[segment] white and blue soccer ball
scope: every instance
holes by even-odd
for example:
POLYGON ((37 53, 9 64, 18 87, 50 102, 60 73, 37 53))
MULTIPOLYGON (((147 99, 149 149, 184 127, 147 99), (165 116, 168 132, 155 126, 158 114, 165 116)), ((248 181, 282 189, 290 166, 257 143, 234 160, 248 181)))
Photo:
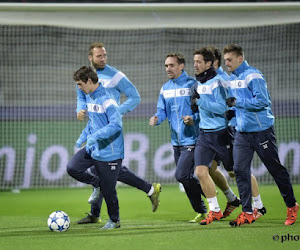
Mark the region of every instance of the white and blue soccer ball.
POLYGON ((63 232, 67 230, 70 226, 70 219, 68 215, 68 214, 63 211, 56 211, 54 212, 53 212, 49 215, 47 223, 50 230, 56 232, 63 232))

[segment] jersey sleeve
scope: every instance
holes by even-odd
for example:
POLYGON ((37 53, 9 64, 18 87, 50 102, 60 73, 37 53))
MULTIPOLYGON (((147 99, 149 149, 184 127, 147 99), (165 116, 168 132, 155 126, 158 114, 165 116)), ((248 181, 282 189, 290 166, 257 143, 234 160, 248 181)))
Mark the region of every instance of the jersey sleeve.
POLYGON ((87 141, 87 137, 89 134, 89 121, 86 126, 83 130, 76 142, 76 145, 78 148, 82 146, 82 144, 86 142, 87 141))
POLYGON ((227 111, 226 101, 226 96, 227 96, 225 88, 220 84, 219 83, 218 87, 214 88, 212 92, 212 96, 213 95, 215 101, 210 101, 206 99, 201 98, 201 95, 197 103, 203 110, 209 111, 213 113, 221 115, 226 113, 225 112, 227 111))
POLYGON ((166 105, 164 96, 163 95, 163 88, 161 88, 160 93, 158 98, 157 107, 157 111, 154 115, 158 117, 158 123, 155 125, 158 125, 164 121, 167 117, 166 105))
POLYGON ((127 113, 133 110, 139 104, 141 99, 140 96, 140 95, 136 88, 126 76, 124 75, 123 77, 118 84, 118 88, 121 93, 125 93, 124 94, 127 98, 119 107, 120 114, 122 115, 127 113))
POLYGON ((120 114, 118 108, 117 102, 113 99, 107 99, 103 104, 108 121, 108 124, 101 128, 90 136, 96 140, 98 140, 109 139, 109 138, 122 130, 122 119, 120 114))
POLYGON ((76 86, 77 96, 77 106, 76 110, 77 114, 80 110, 85 110, 87 109, 86 100, 86 96, 84 92, 78 88, 77 84, 76 86))
POLYGON ((236 107, 241 108, 252 110, 259 110, 269 106, 271 103, 270 97, 268 92, 266 83, 262 76, 261 75, 256 73, 257 74, 251 74, 255 76, 254 77, 248 84, 248 88, 251 90, 252 94, 252 98, 238 98, 236 101, 236 107))

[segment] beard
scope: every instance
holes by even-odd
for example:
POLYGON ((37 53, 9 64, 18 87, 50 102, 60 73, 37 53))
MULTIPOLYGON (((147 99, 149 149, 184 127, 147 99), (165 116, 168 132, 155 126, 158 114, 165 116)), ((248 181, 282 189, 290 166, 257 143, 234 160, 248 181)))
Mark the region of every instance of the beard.
POLYGON ((101 69, 103 69, 104 68, 106 64, 105 63, 103 67, 102 65, 95 63, 92 59, 91 64, 96 70, 101 69))

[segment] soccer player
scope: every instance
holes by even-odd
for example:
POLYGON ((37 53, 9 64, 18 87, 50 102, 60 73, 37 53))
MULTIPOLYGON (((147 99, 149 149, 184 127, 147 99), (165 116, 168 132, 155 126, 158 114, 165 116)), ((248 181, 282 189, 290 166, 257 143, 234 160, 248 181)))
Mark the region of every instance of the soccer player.
POLYGON ((215 220, 219 220, 224 217, 219 205, 216 195, 215 185, 211 177, 209 169, 211 168, 212 161, 217 158, 221 161, 226 169, 231 169, 233 165, 232 150, 232 142, 233 138, 228 129, 228 122, 225 117, 225 113, 227 109, 226 104, 226 90, 223 86, 221 77, 216 72, 213 66, 215 58, 213 50, 208 47, 204 47, 195 51, 194 52, 194 66, 196 74, 196 78, 199 83, 195 88, 197 96, 196 103, 198 106, 200 116, 199 133, 194 154, 195 154, 195 172, 200 181, 201 186, 209 205, 210 210, 206 218, 199 223, 202 225, 207 225, 211 223, 215 220))
MULTIPOLYGON (((217 167, 220 162, 217 157, 212 161, 210 168, 209 166, 209 173, 214 182, 222 191, 226 197, 227 199, 227 203, 223 213, 223 217, 221 218, 225 218, 229 216, 240 204, 240 200, 234 193, 230 187, 227 180, 224 175, 217 167)), ((199 96, 196 91, 195 88, 197 88, 198 84, 198 83, 202 83, 200 81, 201 74, 199 72, 199 66, 198 62, 200 61, 194 61, 194 66, 196 74, 195 76, 198 81, 199 79, 199 82, 195 84, 192 89, 192 100, 193 104, 192 107, 193 109, 198 111, 198 106, 195 102, 198 96, 199 96)), ((233 169, 228 169, 228 174, 231 176, 235 175, 234 174, 233 169)), ((210 46, 210 47, 214 52, 216 57, 216 53, 215 48, 214 48, 210 46)), ((217 59, 215 58, 213 65, 215 67, 217 59)), ((225 72, 224 73, 227 75, 225 72)))
POLYGON ((235 107, 236 113, 236 130, 233 153, 234 161, 234 170, 242 204, 242 213, 240 213, 236 220, 230 222, 230 226, 239 226, 246 223, 250 224, 255 221, 251 204, 251 175, 250 168, 254 152, 256 152, 274 179, 278 187, 287 207, 287 217, 284 225, 291 225, 296 222, 299 206, 296 202, 294 195, 293 189, 287 169, 280 163, 274 130, 274 116, 271 109, 271 102, 266 81, 262 73, 257 69, 250 66, 244 58, 244 53, 242 47, 236 44, 229 44, 224 47, 223 52, 225 63, 228 69, 235 77, 230 83, 229 93, 231 97, 227 98, 226 102, 229 107, 235 107))
POLYGON ((168 119, 171 135, 171 142, 173 147, 176 166, 175 177, 177 181, 183 184, 185 191, 194 210, 199 218, 205 218, 206 214, 206 207, 201 197, 202 191, 198 180, 194 175, 194 152, 197 135, 198 113, 194 114, 190 107, 191 103, 190 99, 191 95, 191 91, 190 88, 195 84, 195 80, 184 71, 185 61, 184 56, 179 53, 170 53, 165 58, 165 69, 169 79, 161 88, 158 100, 156 114, 150 118, 149 122, 150 126, 155 126, 160 124, 166 119, 168 119))
MULTIPOLYGON (((108 93, 112 95, 119 105, 118 109, 122 116, 131 111, 140 103, 140 96, 136 88, 126 76, 125 74, 113 67, 107 64, 107 53, 103 43, 94 43, 90 45, 88 58, 92 66, 96 71, 101 86, 105 88, 108 93), (121 95, 124 94, 127 98, 122 104, 120 103, 121 95)), ((145 192, 150 199, 152 206, 152 211, 154 212, 158 209, 159 203, 159 197, 161 190, 161 185, 158 183, 151 184, 139 177, 125 166, 122 166, 119 174, 118 181, 137 188, 140 190, 145 192)), ((89 199, 89 203, 91 203, 91 212, 87 214, 87 216, 77 222, 78 224, 97 223, 100 217, 101 207, 103 198, 99 188, 95 188, 89 199)), ((83 120, 84 118, 87 106, 86 103, 86 94, 79 89, 77 89, 77 120, 83 120)), ((86 139, 83 135, 76 143, 79 148, 85 141, 86 139)), ((95 173, 94 166, 90 170, 91 173, 95 173)))
POLYGON ((83 66, 79 70, 75 72, 73 78, 76 82, 79 89, 83 91, 86 95, 87 110, 89 115, 89 119, 87 124, 88 130, 86 146, 77 152, 68 163, 67 168, 69 175, 79 181, 91 184, 95 187, 100 186, 102 194, 106 202, 109 217, 108 221, 102 229, 111 229, 120 227, 119 207, 117 193, 115 188, 124 155, 124 145, 122 129, 122 121, 116 101, 107 94, 104 88, 100 87, 97 75, 92 67, 83 66), (86 173, 82 174, 82 171, 92 166, 94 164, 97 175, 91 175, 86 173))
MULTIPOLYGON (((263 205, 260 195, 257 181, 254 175, 251 173, 251 185, 253 205, 253 210, 255 218, 258 219, 266 213, 266 209, 263 205)), ((217 168, 217 164, 212 164, 212 166, 210 169, 210 174, 212 178, 218 187, 227 195, 229 186, 227 181, 220 175, 214 174, 219 171, 217 168)), ((230 79, 229 75, 224 71, 221 65, 221 51, 217 48, 213 46, 209 47, 214 51, 215 59, 213 65, 216 71, 222 78, 227 83, 230 79)), ((236 204, 233 202, 228 202, 225 210, 223 213, 223 218, 227 217, 236 207, 236 204)), ((230 122, 230 123, 234 131, 235 123, 235 117, 231 116, 227 114, 227 118, 230 122)), ((230 177, 234 178, 234 172, 232 168, 231 171, 228 171, 230 177)), ((234 112, 231 113, 234 115, 234 112)), ((215 161, 212 162, 215 163, 215 161)))

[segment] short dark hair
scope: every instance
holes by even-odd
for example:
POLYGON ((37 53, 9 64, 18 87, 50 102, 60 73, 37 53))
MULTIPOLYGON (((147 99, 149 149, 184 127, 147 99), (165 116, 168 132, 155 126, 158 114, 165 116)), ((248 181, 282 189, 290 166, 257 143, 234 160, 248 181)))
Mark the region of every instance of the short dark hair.
POLYGON ((217 47, 213 46, 207 46, 213 50, 215 58, 215 60, 218 60, 218 67, 222 66, 221 65, 221 56, 222 56, 221 52, 217 47))
POLYGON ((95 42, 97 43, 92 43, 89 48, 89 56, 92 56, 93 54, 93 49, 96 48, 104 48, 104 44, 103 43, 95 42))
POLYGON ((202 55, 205 62, 212 62, 212 65, 215 59, 214 51, 208 46, 207 47, 203 47, 194 51, 193 54, 194 55, 202 55))
POLYGON ((166 55, 165 59, 169 57, 173 57, 177 58, 178 65, 179 64, 184 64, 185 66, 185 60, 184 55, 180 53, 174 52, 175 53, 170 53, 166 55))
POLYGON ((93 67, 89 66, 82 66, 80 69, 75 72, 74 73, 73 78, 76 82, 79 81, 83 81, 85 83, 87 82, 89 78, 91 79, 94 84, 96 84, 98 82, 98 78, 97 74, 94 69, 93 67))
POLYGON ((244 56, 244 53, 242 47, 240 45, 233 43, 226 45, 223 50, 223 54, 229 53, 232 52, 236 54, 238 56, 244 56))

